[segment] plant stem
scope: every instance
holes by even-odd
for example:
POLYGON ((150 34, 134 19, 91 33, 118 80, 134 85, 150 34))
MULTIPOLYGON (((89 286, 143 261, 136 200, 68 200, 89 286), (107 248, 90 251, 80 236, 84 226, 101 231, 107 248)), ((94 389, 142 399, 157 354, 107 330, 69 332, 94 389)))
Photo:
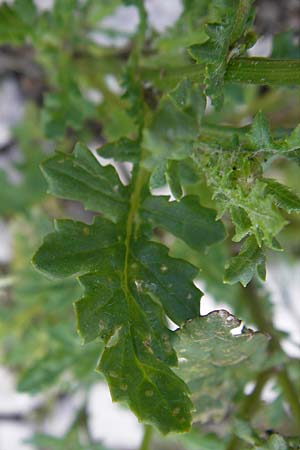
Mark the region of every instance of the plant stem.
MULTIPOLYGON (((263 372, 258 375, 255 387, 253 391, 250 395, 246 397, 243 403, 238 416, 246 420, 250 418, 255 412, 259 405, 262 391, 266 383, 272 374, 272 371, 268 370, 268 371, 263 372)), ((240 440, 237 436, 233 436, 227 445, 226 450, 238 450, 240 445, 240 440)))
POLYGON ((277 375, 278 382, 281 388, 284 395, 290 406, 293 415, 295 419, 297 424, 299 424, 299 428, 300 426, 300 405, 298 397, 298 394, 294 386, 291 382, 290 380, 286 369, 282 369, 284 370, 279 371, 277 375))
MULTIPOLYGON (((288 85, 300 85, 300 59, 290 60, 286 60, 263 58, 254 57, 252 58, 236 58, 231 60, 228 64, 225 76, 225 81, 239 83, 243 83, 265 85, 275 85, 279 86, 288 85)), ((199 82, 203 81, 204 77, 205 66, 201 64, 190 63, 178 66, 158 67, 147 67, 145 66, 140 68, 142 78, 151 81, 159 87, 169 86, 185 76, 199 82)))
MULTIPOLYGON (((282 351, 279 338, 278 338, 276 330, 271 321, 266 318, 264 313, 261 308, 260 304, 260 300, 257 296, 256 291, 252 283, 243 291, 245 292, 247 301, 247 305, 255 322, 261 330, 266 332, 272 337, 269 347, 271 352, 282 351)), ((276 374, 278 382, 286 399, 289 404, 295 420, 300 428, 300 402, 297 393, 288 373, 286 368, 283 367, 278 370, 276 374)))
POLYGON ((300 85, 300 59, 292 60, 285 60, 256 57, 250 58, 239 58, 233 59, 229 62, 225 76, 225 80, 241 83, 272 85, 300 85))
POLYGON ((143 439, 140 446, 139 450, 150 450, 151 442, 153 434, 153 428, 149 425, 145 425, 144 428, 144 434, 143 439))

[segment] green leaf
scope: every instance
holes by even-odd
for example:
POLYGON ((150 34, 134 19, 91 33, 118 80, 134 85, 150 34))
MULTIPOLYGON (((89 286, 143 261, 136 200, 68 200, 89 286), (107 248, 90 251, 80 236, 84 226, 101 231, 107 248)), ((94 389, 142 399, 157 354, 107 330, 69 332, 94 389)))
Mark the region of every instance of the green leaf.
POLYGON ((269 125, 267 120, 264 114, 260 111, 256 116, 251 127, 251 130, 248 136, 250 140, 256 149, 260 150, 265 149, 271 149, 275 147, 272 141, 269 125))
POLYGON ((202 250, 206 247, 224 239, 225 235, 224 227, 221 221, 216 221, 216 215, 214 210, 206 208, 200 205, 198 197, 194 196, 186 196, 178 202, 170 202, 167 196, 153 196, 146 199, 143 204, 142 209, 143 217, 152 223, 163 228, 184 241, 192 248, 198 250, 202 250))
POLYGON ((262 265, 265 266, 265 257, 262 248, 259 247, 256 240, 254 236, 250 236, 244 242, 239 254, 231 259, 225 273, 224 282, 231 284, 238 282, 245 286, 250 282, 254 275, 258 266, 259 266, 260 275, 262 275, 262 265))
POLYGON ((75 275, 80 277, 80 283, 84 286, 85 296, 76 303, 78 326, 80 333, 87 343, 99 336, 105 341, 105 348, 100 361, 99 368, 107 377, 114 400, 127 400, 131 408, 141 419, 153 422, 164 432, 174 429, 183 430, 189 428, 189 402, 184 385, 171 371, 166 364, 175 364, 176 358, 170 343, 170 333, 164 323, 163 309, 174 322, 179 324, 199 314, 199 292, 190 281, 198 274, 194 267, 182 261, 169 258, 165 247, 159 244, 140 241, 133 246, 127 268, 124 264, 125 249, 123 239, 117 226, 102 218, 97 218, 92 226, 70 221, 58 221, 56 227, 56 233, 49 235, 35 257, 34 262, 36 267, 52 276, 61 278, 75 275), (124 276, 128 276, 129 290, 127 291, 122 280, 124 276), (182 414, 175 416, 171 413, 177 407, 182 408, 182 414))
POLYGON ((273 179, 264 179, 267 185, 266 190, 266 194, 271 195, 276 206, 280 208, 284 209, 289 213, 294 212, 300 212, 300 197, 293 192, 287 187, 273 179))
POLYGON ((286 141, 287 147, 289 151, 293 149, 294 150, 300 149, 300 125, 298 125, 292 132, 286 141))
POLYGON ((82 144, 77 144, 74 150, 73 154, 57 153, 52 157, 42 164, 42 169, 49 185, 49 192, 59 197, 83 202, 86 208, 93 211, 101 212, 110 219, 115 222, 125 216, 128 210, 128 189, 122 185, 116 171, 112 166, 102 167, 98 162, 89 149, 82 144))
POLYGON ((192 320, 187 323, 176 333, 179 338, 174 345, 178 355, 179 366, 176 371, 188 385, 192 393, 191 397, 195 407, 194 420, 204 423, 214 421, 221 421, 232 406, 232 403, 238 392, 242 392, 246 383, 252 378, 259 369, 265 357, 265 350, 269 339, 263 333, 255 333, 251 330, 244 328, 241 334, 234 335, 230 332, 241 324, 239 320, 223 309, 192 320))
POLYGON ((251 229, 251 222, 246 212, 243 208, 239 207, 232 206, 230 210, 232 220, 235 226, 236 235, 232 238, 233 241, 238 242, 244 238, 249 232, 251 229))
POLYGON ((138 234, 138 238, 131 236, 128 230, 129 224, 133 219, 132 202, 136 202, 136 188, 134 186, 127 218, 116 209, 113 215, 106 200, 103 204, 102 188, 108 183, 112 192, 109 202, 114 206, 116 196, 114 188, 116 175, 112 167, 102 168, 86 148, 77 145, 75 155, 57 155, 46 163, 45 171, 52 191, 60 195, 83 201, 88 205, 98 198, 97 211, 103 207, 105 216, 111 218, 96 217, 92 225, 67 220, 57 221, 55 233, 48 235, 34 258, 34 264, 41 271, 54 278, 78 277, 85 295, 75 303, 78 330, 86 343, 99 338, 103 340, 105 346, 98 368, 107 378, 113 399, 118 401, 125 400, 140 419, 154 424, 163 432, 189 430, 191 418, 191 406, 186 385, 168 367, 176 364, 176 355, 171 344, 172 332, 167 328, 165 314, 178 325, 199 315, 199 303, 201 292, 194 286, 193 281, 197 274, 197 269, 188 263, 169 257, 167 248, 160 244, 145 240, 144 234, 138 234))

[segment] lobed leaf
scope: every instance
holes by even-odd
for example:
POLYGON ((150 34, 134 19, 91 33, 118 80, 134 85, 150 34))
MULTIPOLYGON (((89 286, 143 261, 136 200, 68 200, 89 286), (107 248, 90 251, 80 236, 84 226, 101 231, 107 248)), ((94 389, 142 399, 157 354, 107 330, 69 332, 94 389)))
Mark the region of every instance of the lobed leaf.
POLYGON ((251 130, 248 136, 251 142, 257 150, 265 150, 274 148, 274 145, 271 136, 269 125, 267 120, 264 114, 260 111, 256 116, 251 127, 251 130))
POLYGON ((104 217, 96 217, 92 225, 66 220, 56 221, 56 231, 46 237, 42 246, 34 258, 34 264, 40 270, 53 278, 78 277, 85 294, 75 305, 78 330, 86 343, 101 338, 105 346, 97 369, 106 375, 114 400, 125 400, 141 420, 153 423, 164 433, 174 430, 185 431, 189 429, 191 418, 191 404, 185 384, 169 367, 175 365, 177 360, 171 341, 172 332, 167 327, 165 316, 169 317, 178 325, 199 315, 199 302, 201 293, 192 283, 198 271, 194 266, 182 260, 171 258, 166 247, 160 244, 148 241, 140 234, 138 239, 128 238, 127 220, 122 208, 128 201, 127 188, 123 188, 116 192, 113 188, 117 175, 112 167, 102 168, 85 146, 78 145, 74 155, 57 155, 46 162, 43 169, 46 174, 51 190, 60 196, 83 201, 99 211, 103 208, 104 217), (112 189, 111 196, 104 195, 112 189))

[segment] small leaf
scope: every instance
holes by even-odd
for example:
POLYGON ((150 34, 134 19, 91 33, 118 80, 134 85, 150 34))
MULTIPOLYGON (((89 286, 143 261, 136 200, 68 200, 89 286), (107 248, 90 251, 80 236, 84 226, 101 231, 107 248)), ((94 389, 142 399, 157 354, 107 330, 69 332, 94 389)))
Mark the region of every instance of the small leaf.
POLYGON ((265 259, 263 251, 257 244, 257 242, 254 236, 249 236, 243 244, 243 245, 239 254, 231 259, 225 273, 224 282, 226 283, 233 284, 240 281, 242 285, 245 286, 250 282, 254 275, 256 270, 257 266, 260 266, 259 271, 260 275, 263 275, 264 271, 262 269, 261 265, 265 263, 265 259))
POLYGON ((251 128, 251 130, 248 136, 251 142, 257 150, 270 149, 275 148, 272 140, 268 122, 265 116, 261 111, 256 115, 251 128))
POLYGON ((229 60, 232 56, 236 56, 244 52, 249 44, 249 37, 247 33, 251 25, 253 18, 252 0, 241 0, 237 1, 225 0, 222 4, 218 2, 212 2, 211 11, 211 16, 208 20, 209 22, 204 29, 207 36, 207 40, 199 44, 196 43, 189 47, 189 54, 195 59, 198 64, 204 65, 205 69, 205 93, 211 97, 213 103, 219 110, 223 104, 224 94, 224 78, 229 60))
POLYGON ((293 192, 287 187, 273 179, 263 179, 267 184, 266 190, 266 194, 272 195, 275 205, 285 210, 290 213, 295 211, 298 212, 300 211, 300 197, 293 192))
POLYGON ((232 220, 235 226, 236 232, 235 236, 232 239, 233 241, 238 242, 244 238, 249 232, 251 228, 251 222, 246 212, 243 208, 233 206, 230 210, 232 220))
POLYGON ((297 150, 295 149, 300 149, 300 125, 298 125, 292 132, 286 141, 288 149, 292 149, 297 150))
POLYGON ((142 213, 144 218, 163 228, 184 241, 192 248, 198 250, 202 250, 206 247, 224 239, 225 237, 225 230, 221 221, 216 221, 216 214, 214 210, 206 208, 200 205, 198 197, 194 196, 186 196, 178 202, 169 202, 167 196, 153 196, 146 199, 142 206, 142 213))

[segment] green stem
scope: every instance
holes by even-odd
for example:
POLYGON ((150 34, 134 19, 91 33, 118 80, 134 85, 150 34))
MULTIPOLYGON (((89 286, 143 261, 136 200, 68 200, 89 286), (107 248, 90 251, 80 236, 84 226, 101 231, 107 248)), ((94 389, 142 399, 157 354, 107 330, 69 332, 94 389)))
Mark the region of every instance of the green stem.
MULTIPOLYGON (((278 335, 270 319, 267 319, 261 307, 261 299, 257 297, 255 288, 251 283, 244 291, 247 302, 247 305, 255 322, 261 330, 266 332, 270 335, 271 339, 269 346, 271 352, 281 352, 282 350, 278 335)), ((286 368, 282 367, 276 373, 277 379, 284 395, 289 404, 295 420, 300 428, 300 402, 297 393, 288 373, 286 368)))
MULTIPOLYGON (((272 371, 265 371, 258 375, 255 387, 253 391, 250 395, 246 397, 244 402, 241 408, 239 413, 239 417, 244 418, 242 419, 248 420, 255 412, 259 406, 262 391, 266 383, 269 379, 272 374, 272 371)), ((239 450, 241 441, 237 436, 233 436, 227 445, 226 450, 239 450)))
MULTIPOLYGON (((243 83, 265 85, 300 85, 300 59, 292 60, 284 60, 254 57, 252 58, 236 58, 231 60, 228 64, 225 76, 225 81, 239 83, 243 83)), ((178 66, 158 67, 147 67, 145 66, 140 68, 142 78, 151 81, 160 87, 163 87, 174 84, 180 79, 184 77, 188 77, 195 81, 200 82, 204 80, 205 65, 192 63, 178 66)))
MULTIPOLYGON (((131 241, 134 236, 134 232, 136 232, 138 227, 137 218, 137 214, 140 204, 140 198, 143 186, 144 186, 148 179, 148 174, 144 168, 142 167, 140 162, 137 171, 136 178, 134 184, 134 188, 131 196, 130 207, 127 220, 126 229, 126 234, 125 247, 126 249, 125 254, 124 277, 124 288, 126 293, 129 293, 128 278, 128 268, 129 262, 131 241), (136 230, 134 228, 136 224, 136 230)), ((143 159, 141 156, 141 160, 143 159)))
POLYGON ((144 428, 144 434, 143 439, 140 446, 139 450, 150 450, 153 433, 153 428, 149 425, 145 425, 144 428))
POLYGON ((299 430, 300 428, 300 405, 298 397, 298 394, 294 386, 291 382, 287 373, 286 369, 282 369, 284 370, 279 371, 277 375, 278 382, 281 387, 284 396, 288 402, 290 406, 293 415, 295 419, 297 424, 299 424, 299 430))
POLYGON ((229 62, 225 76, 225 80, 241 83, 272 85, 300 85, 300 59, 292 60, 285 60, 254 57, 252 58, 241 58, 233 59, 229 62))

